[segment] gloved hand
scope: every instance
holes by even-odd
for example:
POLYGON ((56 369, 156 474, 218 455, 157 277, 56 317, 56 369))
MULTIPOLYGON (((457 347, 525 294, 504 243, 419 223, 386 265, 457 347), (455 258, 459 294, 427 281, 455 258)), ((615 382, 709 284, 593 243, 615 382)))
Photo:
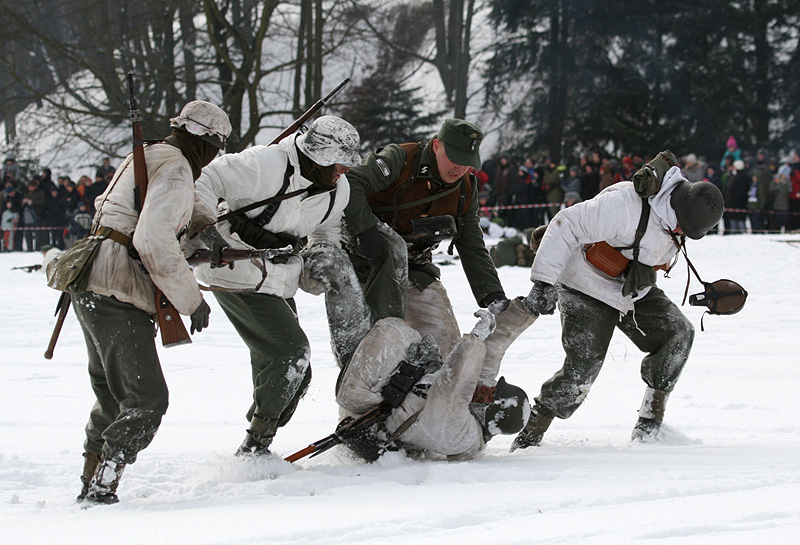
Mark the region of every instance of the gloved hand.
POLYGON ((508 308, 510 301, 503 292, 495 292, 486 296, 482 301, 482 305, 495 315, 499 315, 508 308))
POLYGON ((496 323, 495 314, 485 309, 479 309, 474 314, 479 320, 470 333, 470 334, 484 341, 496 328, 496 323))
POLYGON ((539 315, 553 315, 558 299, 557 287, 545 282, 536 280, 533 285, 528 295, 522 302, 531 313, 539 315))
MULTIPOLYGON (((230 246, 214 226, 209 226, 201 233, 199 237, 211 251, 212 255, 210 264, 211 268, 216 268, 224 265, 220 264, 222 252, 230 246)), ((232 261, 227 265, 232 269, 234 265, 232 261)))
POLYGON ((195 331, 199 332, 208 327, 211 310, 207 303, 202 299, 200 304, 190 317, 191 321, 190 333, 194 335, 195 331))
POLYGON ((369 263, 373 267, 382 263, 388 258, 389 249, 387 240, 379 231, 377 225, 365 231, 357 236, 355 242, 355 253, 366 259, 369 263))

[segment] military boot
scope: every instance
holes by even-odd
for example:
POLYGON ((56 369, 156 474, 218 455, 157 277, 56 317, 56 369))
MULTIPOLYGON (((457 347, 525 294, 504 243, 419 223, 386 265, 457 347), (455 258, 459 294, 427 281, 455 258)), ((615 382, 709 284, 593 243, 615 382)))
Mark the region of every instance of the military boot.
POLYGON ((83 452, 84 462, 83 471, 80 480, 82 485, 80 494, 77 496, 76 501, 81 503, 89 492, 90 483, 98 465, 102 460, 101 455, 93 452, 83 452))
POLYGON ((642 441, 655 436, 658 432, 663 421, 666 403, 669 396, 668 392, 648 387, 646 390, 642 405, 639 411, 639 417, 635 426, 632 432, 631 439, 642 441))
POLYGON ((84 506, 89 506, 92 504, 113 504, 119 502, 116 492, 118 488, 121 477, 126 464, 114 460, 106 459, 102 459, 98 465, 89 485, 89 489, 83 501, 84 506))
POLYGON ((267 455, 271 454, 269 447, 275 435, 278 425, 278 419, 265 417, 256 410, 251 419, 250 426, 246 431, 246 437, 235 453, 236 456, 254 456, 267 455))
POLYGON ((542 412, 542 408, 534 406, 529 419, 525 427, 517 436, 512 443, 510 450, 512 452, 518 449, 522 449, 534 446, 539 446, 545 433, 553 421, 553 417, 545 416, 542 412))

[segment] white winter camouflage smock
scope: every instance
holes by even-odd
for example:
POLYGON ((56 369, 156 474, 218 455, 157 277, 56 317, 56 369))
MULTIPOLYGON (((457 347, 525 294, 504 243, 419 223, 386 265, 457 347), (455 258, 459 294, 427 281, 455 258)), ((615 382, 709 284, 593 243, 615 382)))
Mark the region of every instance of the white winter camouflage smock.
MULTIPOLYGON (((482 426, 468 408, 483 368, 487 347, 483 341, 471 335, 464 335, 451 352, 441 369, 434 373, 425 375, 417 384, 431 384, 425 395, 412 390, 386 420, 386 429, 391 434, 395 433, 405 422, 416 415, 416 420, 398 438, 405 443, 434 453, 462 458, 473 457, 485 448, 482 426)), ((381 392, 396 371, 409 346, 421 340, 420 334, 398 318, 385 318, 378 321, 359 345, 343 376, 337 395, 337 402, 344 411, 340 416, 363 414, 384 401, 381 392)))
MULTIPOLYGON (((616 248, 625 248, 633 245, 642 210, 641 201, 631 182, 620 182, 609 187, 592 199, 561 210, 549 225, 536 255, 531 271, 531 279, 553 284, 557 282, 590 296, 624 313, 633 309, 634 303, 649 293, 650 287, 639 290, 636 298, 622 295, 623 279, 609 277, 590 264, 585 256, 584 246, 592 243, 603 241, 616 248)), ((677 218, 670 202, 672 191, 678 183, 686 181, 681 175, 678 167, 673 167, 666 173, 660 191, 649 199, 651 210, 646 231, 640 242, 639 263, 651 266, 662 265, 672 260, 678 249, 669 233, 678 226, 677 218)), ((623 256, 632 259, 632 250, 622 250, 623 256)))
MULTIPOLYGON (((295 167, 286 193, 312 186, 312 182, 301 175, 294 137, 288 137, 276 145, 252 147, 238 153, 220 156, 204 168, 196 186, 197 197, 208 206, 216 208, 221 198, 224 202, 219 207, 220 214, 275 196, 283 186, 288 163, 295 167)), ((341 221, 344 208, 349 198, 349 186, 343 174, 338 180, 335 190, 310 196, 303 194, 283 200, 274 216, 263 228, 275 233, 281 232, 308 238, 309 242, 328 241, 338 244, 342 238, 341 221)), ((208 263, 197 267, 195 273, 199 280, 209 285, 238 290, 254 289, 263 279, 262 269, 248 261, 236 262, 234 269, 226 267, 212 269, 208 263)), ((291 256, 286 264, 266 262, 267 277, 257 292, 288 298, 295 296, 303 266, 300 256, 291 256)), ((223 221, 216 225, 218 230, 233 249, 249 249, 253 247, 241 240, 237 234, 231 233, 229 222, 223 221)), ((247 212, 247 216, 256 218, 266 207, 259 207, 247 212)))
POLYGON ((145 150, 149 187, 141 215, 135 210, 134 201, 135 181, 131 154, 120 166, 105 192, 96 198, 94 224, 109 227, 132 238, 132 243, 139 255, 141 263, 131 257, 126 247, 109 239, 102 242, 89 276, 87 289, 98 294, 117 298, 151 314, 156 314, 154 282, 181 314, 188 315, 195 311, 202 301, 202 295, 191 271, 181 252, 178 235, 186 230, 191 221, 208 223, 213 213, 202 204, 195 202, 192 170, 189 163, 178 148, 164 143, 148 145, 145 150))

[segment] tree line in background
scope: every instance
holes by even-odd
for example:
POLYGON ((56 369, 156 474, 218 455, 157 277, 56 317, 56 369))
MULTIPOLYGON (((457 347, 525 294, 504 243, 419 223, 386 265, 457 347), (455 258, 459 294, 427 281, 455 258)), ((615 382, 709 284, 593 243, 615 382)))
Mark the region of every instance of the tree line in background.
POLYGON ((800 0, 749 0, 725 3, 711 0, 441 0, 421 1, 357 0, 35 0, 0 0, 0 118, 5 124, 8 149, 39 137, 19 131, 17 120, 33 107, 42 131, 60 131, 64 143, 78 138, 103 155, 122 156, 128 151, 128 98, 124 83, 127 71, 135 72, 146 135, 161 136, 168 120, 186 101, 201 97, 218 103, 229 113, 234 129, 227 151, 237 151, 255 143, 261 130, 280 128, 348 75, 354 80, 327 111, 345 116, 362 134, 365 150, 391 142, 426 138, 445 116, 467 117, 496 132, 501 150, 519 156, 547 154, 561 160, 595 148, 647 156, 665 148, 717 157, 728 135, 735 134, 742 147, 782 152, 800 144, 800 96, 798 35, 800 0))

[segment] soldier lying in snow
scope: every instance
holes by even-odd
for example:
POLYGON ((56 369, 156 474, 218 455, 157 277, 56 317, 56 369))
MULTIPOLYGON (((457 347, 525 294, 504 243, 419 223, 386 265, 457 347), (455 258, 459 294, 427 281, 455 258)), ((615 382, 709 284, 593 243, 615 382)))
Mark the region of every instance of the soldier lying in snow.
POLYGON ((470 334, 463 335, 444 362, 438 346, 430 335, 423 337, 399 318, 379 319, 371 328, 364 316, 368 311, 349 260, 339 248, 328 244, 316 244, 304 251, 305 271, 300 285, 304 290, 319 293, 324 291, 334 352, 343 368, 337 388, 337 398, 341 417, 359 416, 381 404, 390 403, 394 408, 385 420, 354 441, 345 443, 355 452, 371 462, 387 449, 402 447, 409 453, 445 455, 450 459, 465 459, 479 454, 493 435, 515 433, 522 429, 530 413, 530 405, 524 391, 501 378, 495 381, 503 355, 512 342, 537 319, 519 300, 512 301, 506 310, 497 316, 486 310, 478 310, 479 321, 470 334))

